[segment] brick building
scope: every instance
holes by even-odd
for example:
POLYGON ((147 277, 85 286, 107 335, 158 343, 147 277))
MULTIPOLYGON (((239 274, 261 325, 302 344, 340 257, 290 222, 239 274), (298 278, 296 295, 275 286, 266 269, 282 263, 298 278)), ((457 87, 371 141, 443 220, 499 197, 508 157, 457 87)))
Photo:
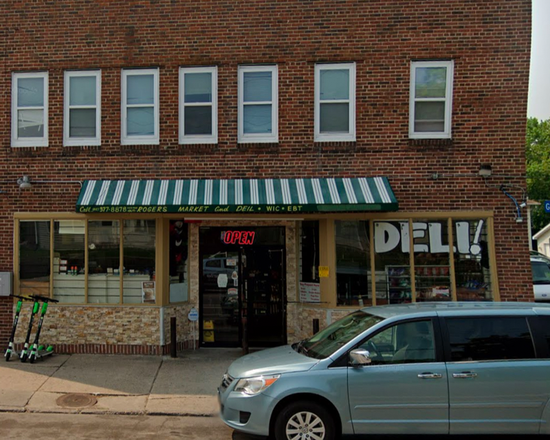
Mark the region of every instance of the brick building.
MULTIPOLYGON (((295 341, 359 305, 442 300, 533 300, 524 207, 525 170, 524 147, 530 50, 531 5, 529 0, 366 1, 184 1, 133 0, 124 2, 35 0, 0 6, 6 25, 1 32, 0 115, 0 246, 0 272, 13 272, 13 293, 47 295, 61 301, 50 308, 43 337, 65 352, 165 353, 170 342, 170 318, 177 317, 177 339, 180 346, 265 346, 295 341)), ((11 327, 13 302, 0 296, 0 338, 3 349, 11 327)), ((16 340, 22 342, 30 307, 24 309, 16 340)))

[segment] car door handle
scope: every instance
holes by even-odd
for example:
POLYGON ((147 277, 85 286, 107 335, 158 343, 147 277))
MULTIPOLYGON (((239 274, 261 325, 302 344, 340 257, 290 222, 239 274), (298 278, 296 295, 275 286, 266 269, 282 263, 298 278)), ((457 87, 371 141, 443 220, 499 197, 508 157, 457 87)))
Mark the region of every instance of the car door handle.
POLYGON ((442 375, 437 373, 425 372, 427 373, 422 373, 418 374, 418 378, 423 379, 438 379, 442 378, 442 375))
POLYGON ((473 372, 462 372, 460 373, 453 373, 453 378, 465 379, 466 378, 473 378, 477 377, 477 374, 473 372))

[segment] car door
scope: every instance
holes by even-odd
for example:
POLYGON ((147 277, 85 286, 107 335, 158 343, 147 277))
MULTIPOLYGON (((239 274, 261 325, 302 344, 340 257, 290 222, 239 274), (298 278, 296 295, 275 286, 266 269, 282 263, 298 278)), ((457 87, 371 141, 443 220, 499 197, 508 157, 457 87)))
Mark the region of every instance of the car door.
POLYGON ((450 434, 515 434, 534 434, 539 432, 541 416, 549 396, 549 360, 536 359, 533 339, 531 335, 529 324, 525 316, 482 316, 477 317, 449 317, 444 320, 444 332, 448 343, 446 352, 449 383, 450 415, 450 434))
POLYGON ((372 361, 368 366, 348 366, 348 394, 354 432, 358 434, 412 434, 448 434, 448 388, 445 364, 437 356, 439 352, 434 324, 431 319, 402 322, 389 326, 365 341, 357 348, 364 348, 370 352, 372 361))

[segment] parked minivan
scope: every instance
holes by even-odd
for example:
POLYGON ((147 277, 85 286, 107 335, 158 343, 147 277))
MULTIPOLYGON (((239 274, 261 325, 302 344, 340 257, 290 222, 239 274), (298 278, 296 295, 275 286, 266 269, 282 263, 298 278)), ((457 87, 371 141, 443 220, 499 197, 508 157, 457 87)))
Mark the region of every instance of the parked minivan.
POLYGON ((418 303, 365 308, 352 313, 309 338, 294 344, 257 352, 241 357, 231 364, 218 390, 223 422, 236 430, 277 439, 330 440, 346 434, 550 434, 550 305, 530 303, 450 303, 418 303))
POLYGON ((532 252, 530 258, 533 277, 533 286, 535 301, 539 302, 550 301, 550 259, 544 255, 538 253, 532 252))

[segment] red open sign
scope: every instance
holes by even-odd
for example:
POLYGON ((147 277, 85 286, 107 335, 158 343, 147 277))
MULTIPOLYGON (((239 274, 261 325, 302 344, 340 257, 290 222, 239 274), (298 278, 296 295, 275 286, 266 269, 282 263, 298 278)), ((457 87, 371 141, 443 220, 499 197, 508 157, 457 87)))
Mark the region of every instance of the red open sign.
POLYGON ((225 231, 223 234, 223 242, 226 244, 252 245, 254 241, 255 235, 255 231, 225 231))

